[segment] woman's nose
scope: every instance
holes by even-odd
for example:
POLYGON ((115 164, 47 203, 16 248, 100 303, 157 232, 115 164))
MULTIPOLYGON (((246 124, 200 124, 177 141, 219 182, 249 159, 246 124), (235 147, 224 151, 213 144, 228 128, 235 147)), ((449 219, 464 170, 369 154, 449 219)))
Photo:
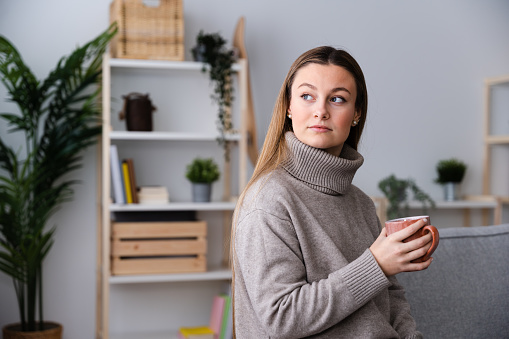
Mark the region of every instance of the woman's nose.
POLYGON ((329 118, 329 114, 325 103, 318 103, 317 108, 314 115, 315 118, 319 118, 321 120, 325 120, 329 118))

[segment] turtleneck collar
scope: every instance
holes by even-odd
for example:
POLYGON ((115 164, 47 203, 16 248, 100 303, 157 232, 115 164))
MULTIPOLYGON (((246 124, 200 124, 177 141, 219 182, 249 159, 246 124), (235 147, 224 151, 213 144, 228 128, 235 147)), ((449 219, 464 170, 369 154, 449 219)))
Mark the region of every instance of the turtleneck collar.
POLYGON ((303 143, 295 136, 293 132, 286 132, 285 137, 289 151, 287 159, 283 162, 282 167, 289 173, 296 178, 302 181, 317 191, 331 195, 336 195, 343 194, 350 185, 356 172, 364 162, 362 155, 345 143, 339 157, 332 155, 321 149, 315 148, 303 143))

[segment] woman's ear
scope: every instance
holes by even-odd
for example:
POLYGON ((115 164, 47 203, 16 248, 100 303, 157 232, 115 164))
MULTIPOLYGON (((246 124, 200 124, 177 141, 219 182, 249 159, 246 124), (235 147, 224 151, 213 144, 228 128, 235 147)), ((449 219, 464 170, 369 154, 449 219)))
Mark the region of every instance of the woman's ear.
POLYGON ((356 110, 354 115, 354 119, 355 121, 359 121, 361 117, 361 115, 360 110, 356 110))

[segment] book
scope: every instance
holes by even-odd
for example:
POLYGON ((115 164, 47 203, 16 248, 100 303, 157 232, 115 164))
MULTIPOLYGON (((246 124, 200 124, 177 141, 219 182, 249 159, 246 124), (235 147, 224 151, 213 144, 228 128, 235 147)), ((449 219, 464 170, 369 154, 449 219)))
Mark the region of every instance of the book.
POLYGON ((223 297, 225 300, 224 307, 223 316, 220 334, 219 335, 219 339, 231 339, 232 337, 232 313, 231 296, 229 295, 224 295, 223 297))
POLYGON ((179 339, 214 339, 215 332, 209 327, 207 326, 198 326, 196 327, 181 327, 179 330, 178 335, 179 339))
POLYGON ((121 169, 121 165, 118 154, 118 150, 116 145, 112 144, 110 147, 110 162, 112 182, 114 197, 114 202, 117 204, 125 204, 126 200, 125 199, 125 195, 123 185, 123 177, 121 169))
POLYGON ((222 324, 223 320, 223 316, 225 304, 225 299, 223 295, 218 295, 214 297, 210 316, 209 327, 217 334, 216 338, 219 338, 221 331, 222 324))
POLYGON ((129 179, 130 187, 133 203, 138 203, 137 187, 136 183, 136 179, 134 167, 134 163, 132 158, 127 158, 126 161, 128 165, 129 173, 129 179))
POLYGON ((124 180, 124 186, 126 193, 126 203, 131 204, 133 203, 130 181, 128 165, 125 159, 122 163, 122 167, 124 180))
POLYGON ((143 186, 139 188, 138 196, 138 200, 140 204, 163 204, 169 202, 169 196, 167 188, 163 186, 143 186))

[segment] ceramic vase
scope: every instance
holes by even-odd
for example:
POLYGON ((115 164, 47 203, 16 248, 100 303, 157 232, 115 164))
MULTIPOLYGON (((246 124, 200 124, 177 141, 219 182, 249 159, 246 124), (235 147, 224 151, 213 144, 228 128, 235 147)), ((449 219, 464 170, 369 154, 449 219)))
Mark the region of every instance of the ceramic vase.
POLYGON ((211 196, 212 184, 208 183, 193 183, 192 186, 192 194, 193 202, 210 202, 211 200, 211 196))

